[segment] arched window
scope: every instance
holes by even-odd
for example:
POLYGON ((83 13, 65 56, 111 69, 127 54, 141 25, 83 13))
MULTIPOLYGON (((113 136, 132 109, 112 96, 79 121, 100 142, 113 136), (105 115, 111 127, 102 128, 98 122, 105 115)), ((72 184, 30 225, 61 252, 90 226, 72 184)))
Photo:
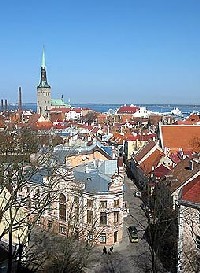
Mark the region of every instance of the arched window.
POLYGON ((66 199, 65 195, 61 193, 59 199, 59 219, 65 221, 66 221, 66 199))

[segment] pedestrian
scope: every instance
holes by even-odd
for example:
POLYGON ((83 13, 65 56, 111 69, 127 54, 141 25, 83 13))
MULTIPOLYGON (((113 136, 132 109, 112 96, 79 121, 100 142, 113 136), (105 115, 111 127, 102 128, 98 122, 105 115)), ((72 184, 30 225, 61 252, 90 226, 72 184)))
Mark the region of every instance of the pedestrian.
POLYGON ((111 254, 113 250, 113 245, 110 249, 111 254))
POLYGON ((107 254, 107 250, 105 246, 104 246, 103 250, 103 254, 107 254))

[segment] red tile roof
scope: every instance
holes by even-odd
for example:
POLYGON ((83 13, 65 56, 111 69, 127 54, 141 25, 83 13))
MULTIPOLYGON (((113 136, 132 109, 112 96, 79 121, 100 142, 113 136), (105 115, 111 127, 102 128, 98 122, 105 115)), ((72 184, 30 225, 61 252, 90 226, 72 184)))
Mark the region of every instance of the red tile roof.
POLYGON ((196 137, 200 137, 200 125, 161 125, 161 133, 163 141, 163 148, 168 148, 172 151, 177 151, 181 148, 184 150, 191 151, 195 151, 196 148, 194 146, 194 141, 196 137))
POLYGON ((170 188, 171 192, 173 192, 180 187, 187 181, 195 175, 200 171, 200 163, 197 162, 188 158, 185 159, 180 161, 169 173, 170 177, 166 180, 171 181, 171 185, 170 188), (190 166, 190 162, 193 162, 193 167, 191 170, 190 166))
POLYGON ((156 177, 159 178, 163 177, 169 173, 170 171, 170 169, 169 169, 163 165, 161 164, 160 166, 156 168, 153 172, 156 177))
POLYGON ((43 121, 41 122, 36 122, 35 124, 35 128, 41 130, 48 130, 52 128, 53 124, 51 121, 43 121))
POLYGON ((110 140, 112 142, 114 142, 118 144, 123 144, 124 136, 119 133, 115 132, 117 133, 114 133, 110 140))
POLYGON ((181 161, 181 159, 177 153, 171 153, 169 156, 170 159, 176 164, 181 161))
POLYGON ((61 108, 56 107, 54 109, 53 107, 50 111, 50 113, 53 112, 57 112, 58 113, 59 112, 66 113, 70 112, 71 109, 70 108, 60 107, 61 108))
POLYGON ((139 162, 154 146, 156 146, 156 142, 155 141, 151 141, 149 142, 140 150, 138 152, 134 157, 137 162, 139 162))
POLYGON ((184 201, 187 201, 195 203, 200 203, 200 176, 199 176, 184 186, 182 190, 182 198, 180 198, 184 201))
POLYGON ((129 134, 128 133, 124 135, 124 139, 127 141, 136 141, 138 139, 138 135, 135 135, 129 134))
POLYGON ((139 111, 139 107, 133 105, 127 106, 123 105, 125 106, 121 106, 118 110, 117 113, 120 114, 134 114, 138 109, 139 111))
POLYGON ((163 154, 159 149, 157 149, 151 153, 140 165, 140 166, 146 174, 148 174, 152 171, 152 167, 156 168, 159 163, 161 158, 162 158, 163 154))

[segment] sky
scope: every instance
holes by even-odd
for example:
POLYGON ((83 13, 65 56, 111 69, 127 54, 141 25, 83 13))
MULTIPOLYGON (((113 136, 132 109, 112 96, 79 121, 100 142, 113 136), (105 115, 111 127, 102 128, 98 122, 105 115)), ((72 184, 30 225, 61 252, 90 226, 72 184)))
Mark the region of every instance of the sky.
POLYGON ((45 49, 46 66, 48 81, 52 88, 52 98, 59 98, 63 95, 66 102, 70 99, 70 103, 117 103, 150 104, 154 103, 200 104, 200 0, 194 0, 47 0, 7 0, 1 2, 0 17, 0 99, 5 99, 15 104, 18 100, 18 89, 21 85, 23 102, 36 102, 37 86, 40 80, 40 70, 43 45, 45 49))

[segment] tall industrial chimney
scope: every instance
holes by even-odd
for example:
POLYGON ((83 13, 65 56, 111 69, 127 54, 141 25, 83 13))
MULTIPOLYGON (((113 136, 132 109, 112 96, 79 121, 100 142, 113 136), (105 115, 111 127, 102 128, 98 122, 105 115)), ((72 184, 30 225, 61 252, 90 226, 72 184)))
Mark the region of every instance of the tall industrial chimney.
POLYGON ((1 111, 5 110, 4 109, 3 99, 1 99, 1 111))
POLYGON ((8 103, 6 98, 5 100, 5 111, 9 110, 8 109, 8 103))
POLYGON ((18 102, 18 110, 21 111, 22 109, 22 94, 21 87, 19 87, 19 91, 18 102))

